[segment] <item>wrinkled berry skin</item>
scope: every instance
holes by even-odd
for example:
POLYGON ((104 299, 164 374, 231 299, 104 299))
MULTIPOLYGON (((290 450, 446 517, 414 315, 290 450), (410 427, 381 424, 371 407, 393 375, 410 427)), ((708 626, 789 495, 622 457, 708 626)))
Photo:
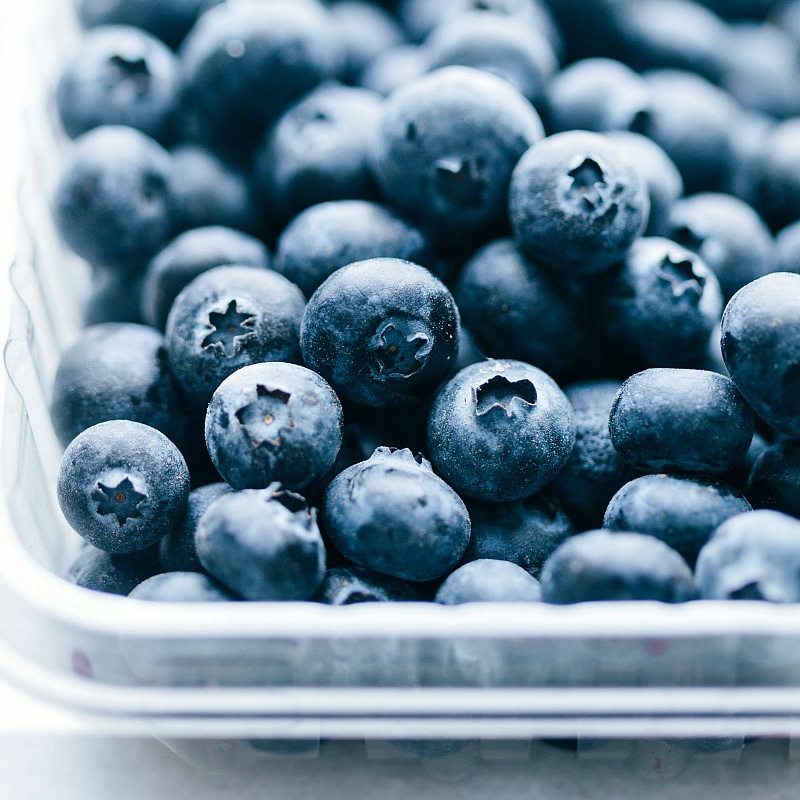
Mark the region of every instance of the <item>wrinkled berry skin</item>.
POLYGON ((299 329, 306 301, 297 287, 275 271, 243 266, 227 265, 207 270, 187 284, 174 301, 167 320, 166 337, 171 367, 192 409, 203 413, 215 390, 225 378, 244 366, 269 361, 299 362, 299 329))
POLYGON ((522 500, 508 503, 494 503, 468 499, 467 504, 472 526, 472 534, 463 561, 468 562, 484 559, 496 559, 515 563, 535 577, 539 575, 542 565, 559 544, 575 532, 575 528, 557 500, 546 493, 538 493, 522 500))
POLYGON ((312 598, 313 601, 336 606, 349 605, 366 602, 386 602, 415 601, 419 599, 417 593, 409 583, 394 577, 376 572, 355 564, 346 564, 328 570, 322 584, 312 598))
POLYGON ((154 602, 227 602, 237 599, 226 590, 207 576, 193 571, 185 572, 173 571, 159 574, 147 579, 135 587, 128 596, 133 599, 154 602))
POLYGON ((565 395, 552 378, 541 370, 523 362, 507 359, 480 362, 462 370, 443 387, 433 402, 428 421, 427 433, 430 458, 435 470, 460 493, 476 499, 498 502, 518 500, 536 493, 553 480, 567 461, 575 441, 575 428, 572 408, 565 395))
POLYGON ((177 207, 171 185, 171 162, 169 154, 154 140, 133 128, 117 125, 103 125, 78 137, 62 171, 54 194, 53 211, 58 231, 71 250, 92 264, 120 272, 144 267, 153 255, 164 246, 173 232, 177 218, 177 207))
POLYGON ((446 376, 455 360, 458 348, 460 321, 453 297, 441 281, 423 267, 399 259, 375 258, 348 265, 334 272, 312 295, 302 318, 300 344, 304 362, 324 377, 342 397, 358 404, 375 408, 396 407, 431 393, 446 376))
POLYGON ((790 437, 800 437, 800 275, 792 273, 772 273, 748 284, 736 293, 726 307, 722 320, 722 354, 729 373, 739 390, 760 418, 790 437))
POLYGON ((301 366, 280 362, 267 362, 242 368, 227 378, 214 393, 207 411, 205 425, 206 442, 211 459, 222 477, 235 489, 264 488, 275 480, 291 491, 299 490, 326 473, 333 465, 341 445, 343 420, 341 405, 334 391, 318 374, 301 366))
POLYGON ((505 212, 508 183, 514 166, 522 154, 543 136, 542 123, 532 105, 515 89, 501 78, 467 67, 451 66, 436 70, 398 88, 385 100, 384 113, 372 163, 373 172, 385 197, 400 210, 407 213, 441 242, 449 245, 482 242, 497 235, 505 226, 505 212))
POLYGON ((558 548, 543 567, 541 577, 543 600, 548 603, 567 604, 591 601, 651 600, 670 603, 679 603, 695 599, 696 593, 691 569, 680 555, 663 542, 654 537, 638 533, 617 533, 601 529, 574 535, 558 548))
POLYGON ((649 534, 665 542, 683 556, 690 565, 694 565, 698 553, 717 527, 728 518, 752 510, 749 502, 735 489, 717 481, 681 475, 652 474, 637 478, 624 485, 609 502, 603 521, 603 528, 613 531, 628 531, 649 534))
POLYGON ((160 141, 166 139, 178 88, 178 67, 175 55, 160 41, 139 28, 125 26, 102 26, 86 33, 79 49, 62 70, 57 87, 56 98, 60 120, 67 134, 73 138, 101 125, 128 125, 160 141))
POLYGON ((595 297, 599 328, 603 339, 614 356, 623 366, 624 377, 648 367, 698 367, 705 362, 709 342, 722 313, 723 301, 718 281, 699 256, 675 243, 660 237, 642 237, 632 245, 623 262, 597 281, 595 297))
POLYGON ((522 568, 508 561, 489 559, 480 559, 463 565, 452 572, 441 585, 434 598, 434 602, 446 605, 455 605, 474 602, 539 602, 542 598, 542 591, 539 581, 522 568))
POLYGON ((620 259, 647 225, 650 203, 647 185, 626 151, 600 134, 583 131, 569 131, 550 136, 535 144, 521 157, 512 174, 508 193, 508 212, 516 244, 528 257, 563 275, 575 276, 596 274, 604 271, 620 259))
POLYGON ((308 600, 322 583, 326 566, 325 550, 316 519, 316 509, 310 509, 301 496, 280 489, 277 483, 263 489, 248 489, 226 495, 215 502, 200 519, 195 537, 198 557, 208 573, 245 600, 308 600))
POLYGON ((719 526, 698 556, 696 570, 697 583, 702 599, 724 599, 761 600, 778 603, 800 603, 800 521, 786 514, 771 510, 758 510, 751 513, 734 516, 719 526))
POLYGON ((114 555, 87 544, 83 547, 70 567, 66 576, 69 581, 84 588, 117 595, 127 595, 138 584, 161 571, 153 547, 137 552, 114 555))
POLYGON ((779 441, 767 448, 756 458, 747 480, 746 495, 754 508, 768 508, 777 510, 800 518, 800 441, 791 439, 779 441))
POLYGON ((443 480, 433 473, 429 463, 420 456, 415 459, 410 450, 394 450, 379 446, 369 459, 344 470, 331 483, 326 493, 324 508, 324 526, 336 548, 350 560, 375 571, 410 581, 428 581, 442 577, 457 565, 467 546, 470 535, 470 521, 464 502, 443 480))
POLYGON ((114 419, 126 419, 146 424, 158 429, 183 449, 188 442, 189 420, 179 388, 170 370, 163 335, 148 326, 128 323, 107 323, 85 328, 71 347, 62 356, 54 381, 51 406, 53 426, 62 444, 66 445, 82 431, 98 423, 114 419))
POLYGON ((145 549, 171 530, 185 512, 190 486, 189 472, 184 459, 177 447, 159 431, 141 423, 124 420, 113 420, 95 425, 79 434, 66 449, 59 470, 57 488, 58 500, 65 517, 72 527, 92 545, 113 554, 129 553, 145 549))
POLYGON ((211 504, 220 497, 233 491, 227 483, 218 482, 204 485, 192 490, 188 497, 186 512, 178 525, 159 541, 159 560, 164 571, 175 572, 205 572, 196 555, 194 537, 199 520, 211 504))
POLYGON ((732 469, 746 456, 754 431, 754 418, 751 410, 729 378, 710 371, 661 368, 653 368, 634 374, 622 384, 610 410, 609 429, 612 443, 625 461, 639 469, 652 472, 681 471, 719 475, 732 469))

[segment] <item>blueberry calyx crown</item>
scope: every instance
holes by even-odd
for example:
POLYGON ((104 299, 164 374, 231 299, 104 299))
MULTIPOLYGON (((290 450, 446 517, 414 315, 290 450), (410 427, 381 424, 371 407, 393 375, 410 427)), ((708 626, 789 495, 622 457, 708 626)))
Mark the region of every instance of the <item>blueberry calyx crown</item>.
POLYGON ((288 404, 291 394, 279 389, 271 390, 259 383, 256 387, 256 400, 248 405, 241 408, 236 412, 236 418, 248 433, 253 447, 258 447, 263 445, 279 447, 281 445, 280 430, 294 428, 294 423, 288 409, 288 404))
POLYGON ((127 56, 121 53, 117 53, 108 59, 111 75, 118 81, 123 80, 131 84, 136 94, 143 94, 147 89, 151 80, 151 74, 146 61, 143 57, 127 56))
POLYGON ((139 507, 148 495, 136 491, 130 478, 126 476, 115 486, 107 486, 99 481, 96 488, 92 493, 92 498, 97 504, 97 513, 102 516, 114 515, 120 527, 124 525, 128 520, 142 517, 139 507))
POLYGON ((568 172, 568 176, 573 180, 566 191, 566 198, 577 208, 589 211, 593 211, 603 205, 606 199, 606 192, 608 185, 602 167, 594 160, 587 157, 576 167, 568 172))
POLYGON ((283 488, 279 482, 272 482, 264 491, 267 502, 277 502, 297 521, 301 523, 309 532, 316 528, 316 509, 309 505, 306 499, 301 495, 283 488))
POLYGON ((408 448, 401 448, 386 446, 378 446, 373 452, 368 460, 387 458, 396 461, 401 462, 409 466, 420 467, 428 471, 432 471, 432 464, 420 453, 415 454, 408 448))
POLYGON ((404 379, 411 377, 421 369, 433 347, 433 342, 429 332, 419 321, 400 318, 394 318, 383 322, 371 339, 369 345, 369 366, 375 380, 404 379))
POLYGON ((459 208, 479 208, 483 203, 483 197, 486 187, 486 182, 484 178, 485 165, 482 158, 449 157, 437 160, 434 165, 437 192, 459 208))
POLYGON ((667 254, 655 271, 660 280, 670 285, 673 296, 677 298, 687 295, 696 302, 702 296, 705 284, 705 278, 696 272, 693 263, 686 259, 674 259, 667 254))
POLYGON ((255 315, 244 312, 240 312, 237 308, 237 301, 233 298, 224 312, 211 311, 208 323, 212 330, 208 334, 202 341, 202 348, 219 347, 225 356, 232 356, 236 354, 241 339, 254 334, 255 315))
POLYGON ((496 419, 502 415, 511 420, 515 413, 514 406, 520 404, 531 407, 537 403, 537 393, 534 384, 528 379, 512 381, 502 375, 496 375, 475 389, 475 401, 476 413, 479 418, 490 415, 496 419))

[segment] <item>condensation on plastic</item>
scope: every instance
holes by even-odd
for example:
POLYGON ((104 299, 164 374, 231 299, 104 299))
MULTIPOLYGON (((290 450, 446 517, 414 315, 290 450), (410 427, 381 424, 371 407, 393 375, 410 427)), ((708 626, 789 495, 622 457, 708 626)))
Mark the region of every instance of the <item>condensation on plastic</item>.
MULTIPOLYGON (((4 353, 8 380, 3 422, 3 488, 8 518, 0 530, 0 670, 31 692, 71 710, 179 742, 182 737, 251 738, 266 751, 287 746, 273 740, 365 737, 374 742, 381 739, 456 739, 529 741, 533 737, 577 738, 583 758, 616 752, 620 744, 602 744, 607 738, 709 737, 792 736, 800 726, 800 608, 756 603, 602 603, 563 607, 538 604, 443 606, 432 604, 364 604, 336 609, 311 603, 175 605, 139 603, 78 588, 61 578, 81 544, 60 513, 55 496, 55 478, 61 451, 49 420, 48 400, 59 355, 78 333, 89 268, 65 250, 54 231, 47 202, 66 147, 49 106, 43 102, 31 108, 28 168, 20 190, 22 230, 11 278, 14 291, 11 332, 4 353)), ((43 27, 43 87, 51 86, 61 56, 73 39, 76 24, 66 3, 43 4, 56 12, 43 27)))

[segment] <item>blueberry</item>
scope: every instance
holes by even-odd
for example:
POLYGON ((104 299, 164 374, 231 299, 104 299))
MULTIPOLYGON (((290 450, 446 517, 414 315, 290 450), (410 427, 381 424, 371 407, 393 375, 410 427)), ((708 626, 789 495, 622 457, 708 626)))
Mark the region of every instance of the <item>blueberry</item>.
POLYGON ((141 300, 145 276, 139 271, 119 273, 100 268, 92 271, 90 291, 83 308, 83 324, 89 326, 115 322, 141 324, 145 322, 140 312, 141 300))
POLYGON ((236 489, 262 488, 277 480, 288 490, 300 490, 327 472, 335 461, 342 439, 342 409, 336 394, 318 374, 298 365, 280 362, 266 362, 241 368, 223 381, 214 393, 208 408, 205 425, 206 442, 213 462, 224 479, 236 489))
POLYGON ((274 268, 299 286, 308 298, 336 270, 354 262, 378 257, 403 259, 427 267, 433 260, 430 243, 419 229, 399 216, 389 206, 365 200, 342 200, 322 203, 310 207, 299 213, 285 228, 278 239, 274 268))
POLYGON ((751 513, 734 516, 719 526, 698 557, 696 569, 697 584, 702 598, 721 600, 761 600, 779 603, 800 602, 800 522, 794 517, 773 510, 758 510, 751 513))
POLYGON ((178 294, 189 282, 202 273, 214 267, 233 264, 255 267, 268 268, 271 264, 271 256, 265 245, 257 239, 243 232, 222 226, 213 225, 190 230, 182 233, 176 237, 153 258, 146 270, 141 301, 143 319, 150 325, 161 330, 165 328, 171 306, 178 294))
POLYGON ((102 26, 87 32, 78 51, 62 69, 56 92, 57 107, 63 127, 70 137, 74 138, 100 125, 127 125, 138 129, 149 136, 160 141, 167 138, 178 87, 178 65, 174 54, 159 40, 142 30, 127 26, 102 26))
POLYGON ((625 462, 612 444, 609 428, 609 411, 622 384, 613 380, 599 380, 568 385, 564 391, 574 410, 576 433, 575 445, 566 464, 550 485, 550 489, 579 530, 589 530, 601 526, 604 513, 613 495, 627 482, 639 476, 639 471, 625 462))
POLYGON ((420 456, 415 458, 409 450, 393 450, 380 446, 369 459, 344 470, 331 483, 325 496, 324 525, 336 548, 350 560, 375 571, 410 581, 427 581, 442 577, 457 565, 467 546, 470 534, 469 516, 462 500, 443 480, 433 473, 429 463, 420 456))
POLYGON ((789 273, 772 273, 751 282, 738 291, 728 303, 722 318, 722 354, 729 373, 739 390, 759 417, 782 432, 793 437, 800 436, 800 275, 789 273))
POLYGON ((780 440, 762 451, 753 464, 746 484, 746 495, 754 508, 768 508, 777 510, 800 518, 800 441, 793 439, 780 440))
POLYGON ((684 557, 690 565, 694 564, 698 553, 717 527, 728 518, 752 510, 749 502, 735 489, 718 481, 681 475, 652 474, 637 478, 624 485, 609 502, 603 521, 603 527, 612 531, 629 531, 652 535, 668 544, 684 557))
POLYGON ((213 393, 224 379, 242 367, 266 361, 298 362, 300 358, 299 341, 300 322, 305 305, 303 295, 296 286, 274 271, 244 266, 227 265, 207 270, 191 281, 179 294, 172 306, 167 320, 166 335, 170 363, 192 409, 203 413, 213 393))
POLYGON ((60 175, 53 200, 53 211, 58 230, 66 244, 78 255, 93 264, 118 271, 141 270, 153 255, 166 244, 176 225, 176 204, 171 185, 171 160, 169 154, 151 138, 130 127, 104 124, 77 138, 60 175))
POLYGON ((504 503, 487 502, 470 499, 466 501, 472 527, 471 538, 463 560, 469 562, 481 559, 497 559, 515 563, 537 578, 542 565, 556 547, 575 531, 572 523, 563 510, 559 501, 544 491, 519 501, 504 503))
POLYGON ((309 206, 328 201, 347 199, 377 199, 377 189, 368 164, 369 152, 377 133, 381 118, 383 98, 377 93, 366 89, 327 83, 309 93, 285 111, 268 131, 256 154, 253 177, 255 189, 264 197, 272 215, 280 221, 286 221, 309 206))
POLYGON ((489 559, 479 559, 468 563, 456 569, 444 580, 435 596, 434 601, 446 605, 455 605, 474 602, 539 602, 542 598, 542 590, 539 581, 519 566, 508 561, 489 559))
POLYGON ((652 368, 632 375, 622 385, 610 410, 609 431, 613 446, 627 462, 638 469, 656 472, 677 470, 718 475, 733 469, 744 457, 754 434, 754 421, 752 412, 730 378, 710 371, 661 368, 652 368))
POLYGON ((433 274, 419 265, 393 258, 374 258, 347 265, 333 273, 311 296, 302 320, 300 342, 304 362, 324 377, 342 397, 359 404, 377 408, 401 405, 430 394, 447 375, 457 353, 460 324, 457 308, 449 290, 433 274))
POLYGON ((700 255, 704 262, 716 275, 726 300, 746 284, 776 269, 776 246, 770 231, 755 211, 744 200, 722 193, 700 193, 677 201, 670 210, 668 224, 664 235, 700 255))
POLYGON ((171 530, 185 512, 190 482, 185 460, 173 443, 159 431, 141 423, 124 420, 113 420, 95 425, 79 434, 66 449, 59 470, 57 490, 59 503, 67 521, 89 543, 112 554, 129 553, 147 548, 171 530))
POLYGON ((462 370, 441 389, 431 408, 428 423, 428 449, 434 469, 459 492, 469 497, 496 502, 518 500, 536 493, 553 480, 567 461, 575 441, 575 429, 572 409, 565 395, 552 378, 541 370, 523 362, 505 359, 480 362, 462 370))
POLYGON ((159 561, 164 571, 173 572, 205 572, 198 559, 195 549, 195 532, 200 518, 214 501, 220 497, 231 492, 232 488, 225 482, 216 482, 198 487, 189 493, 186 512, 179 523, 159 541, 159 561))
POLYGON ((783 228, 776 234, 775 243, 777 250, 777 266, 775 271, 796 272, 800 272, 800 219, 783 228))
POLYGON ((348 564, 327 570, 322 584, 312 598, 314 601, 336 606, 349 605, 366 602, 393 602, 418 600, 417 593, 410 584, 398 578, 381 574, 355 564, 348 564))
POLYGON ((399 45, 388 49, 375 56, 366 68, 362 71, 359 81, 360 86, 386 96, 410 80, 417 79, 427 71, 427 60, 421 47, 413 45, 399 45))
POLYGON ((511 172, 520 156, 544 135, 541 122, 533 106, 508 83, 496 76, 467 67, 455 66, 439 69, 401 86, 387 98, 372 165, 378 184, 386 199, 416 220, 439 241, 451 247, 483 242, 504 231, 506 198, 511 172))
POLYGON ((150 425, 165 434, 181 448, 187 444, 189 433, 188 415, 178 386, 170 370, 163 336, 157 331, 146 326, 126 323, 108 323, 85 328, 62 356, 54 379, 51 412, 54 428, 62 444, 66 445, 82 431, 98 423, 115 419, 126 419, 150 425))
POLYGON ((283 490, 275 483, 263 489, 247 489, 225 495, 212 504, 201 518, 196 531, 196 548, 199 559, 209 574, 246 600, 308 600, 322 583, 326 565, 325 550, 316 520, 316 514, 299 495, 283 490))
POLYGON ((236 599, 226 590, 207 576, 196 572, 186 572, 174 571, 159 574, 151 577, 140 583, 129 593, 129 597, 138 600, 156 602, 228 602, 236 599))
POLYGON ((160 572, 158 560, 152 547, 138 552, 119 554, 111 554, 87 544, 81 550, 71 565, 66 576, 69 581, 81 587, 112 594, 127 595, 136 585, 160 572))
POLYGON ((530 258, 558 273, 571 276, 596 274, 604 271, 621 259, 646 226, 649 212, 649 196, 645 182, 625 151, 600 134, 583 131, 569 131, 550 136, 530 148, 520 159, 511 176, 508 199, 508 213, 517 246, 530 258))
POLYGON ((672 603, 686 602, 697 597, 691 570, 682 557, 666 544, 655 537, 633 532, 619 533, 602 530, 594 530, 573 536, 561 545, 546 562, 541 573, 542 598, 547 603, 565 604, 593 601, 651 600, 672 603))

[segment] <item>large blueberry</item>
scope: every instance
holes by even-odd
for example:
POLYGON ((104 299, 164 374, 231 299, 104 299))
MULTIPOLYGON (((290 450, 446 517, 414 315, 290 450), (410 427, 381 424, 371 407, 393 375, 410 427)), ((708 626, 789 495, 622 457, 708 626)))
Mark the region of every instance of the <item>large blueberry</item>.
POLYGON ((305 363, 328 380, 341 396, 361 405, 376 407, 398 406, 431 393, 448 373, 457 353, 460 324, 457 308, 450 292, 438 278, 421 266, 395 258, 374 258, 351 264, 334 272, 312 295, 302 319, 300 345, 305 363))
POLYGON ((442 388, 433 403, 428 420, 428 445, 430 457, 436 471, 458 491, 469 497, 496 502, 517 500, 534 494, 551 482, 567 461, 575 441, 575 426, 571 405, 554 380, 540 369, 526 363, 506 359, 480 362, 462 370, 442 388))
POLYGON ((470 535, 470 522, 467 510, 459 496, 440 478, 434 474, 428 462, 419 456, 415 458, 409 450, 394 450, 380 446, 368 460, 346 469, 333 480, 326 493, 324 511, 325 528, 337 549, 355 563, 385 574, 411 581, 428 581, 444 576, 457 565, 467 546, 470 535))
POLYGON ((159 431, 141 423, 124 420, 113 420, 95 425, 79 434, 66 449, 59 469, 57 489, 59 504, 69 524, 92 545, 113 554, 128 553, 145 549, 171 530, 185 512, 190 486, 190 479, 185 460, 175 445, 159 431))
POLYGON ((800 437, 800 275, 792 273, 772 273, 751 282, 738 291, 728 303, 722 318, 722 352, 728 372, 739 390, 758 415, 772 426, 792 437, 800 437))
POLYGON ((539 581, 519 566, 508 561, 489 559, 479 559, 463 565, 455 570, 443 581, 434 598, 435 602, 445 605, 455 605, 474 602, 539 602, 542 598, 542 591, 539 581))
POLYGON ((236 489, 263 488, 276 480, 289 490, 299 490, 326 473, 334 463, 342 441, 342 409, 336 394, 318 374, 298 365, 280 362, 268 362, 244 367, 227 378, 214 393, 208 408, 205 425, 206 442, 213 462, 224 479, 236 489))

